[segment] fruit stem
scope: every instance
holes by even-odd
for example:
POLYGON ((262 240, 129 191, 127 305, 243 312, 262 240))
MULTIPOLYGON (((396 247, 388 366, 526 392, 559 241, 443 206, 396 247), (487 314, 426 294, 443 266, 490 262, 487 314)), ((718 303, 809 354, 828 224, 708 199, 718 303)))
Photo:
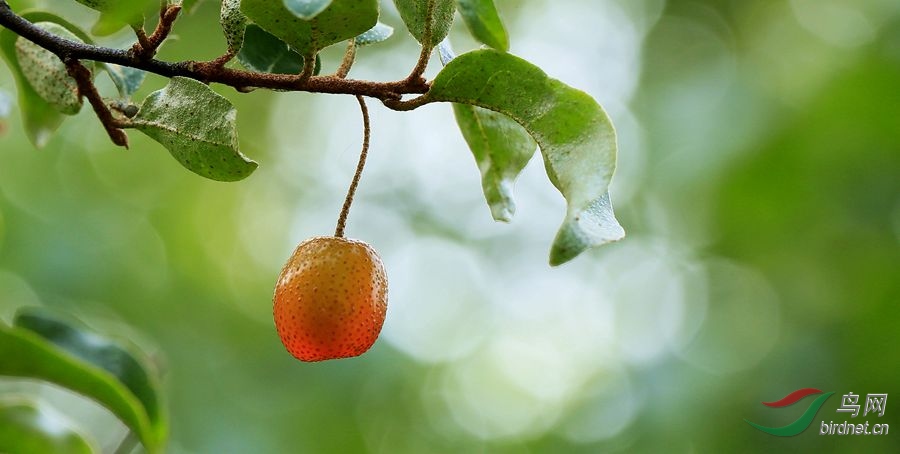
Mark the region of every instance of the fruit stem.
POLYGON ((357 95, 356 98, 359 104, 363 118, 364 130, 364 136, 362 148, 355 174, 352 180, 345 199, 337 224, 334 236, 343 238, 347 217, 366 162, 370 140, 370 121, 368 109, 364 99, 361 95, 357 95))

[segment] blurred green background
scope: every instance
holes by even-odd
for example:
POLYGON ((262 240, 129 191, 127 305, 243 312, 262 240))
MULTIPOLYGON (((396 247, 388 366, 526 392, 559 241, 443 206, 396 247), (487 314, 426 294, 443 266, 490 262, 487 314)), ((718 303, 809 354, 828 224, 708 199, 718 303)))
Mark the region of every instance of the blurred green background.
MULTIPOLYGON (((349 220, 348 235, 371 243, 385 259, 390 285, 389 315, 380 339, 367 355, 353 359, 306 365, 291 358, 280 344, 270 315, 273 280, 298 241, 330 233, 356 163, 362 123, 353 97, 218 90, 236 103, 242 150, 261 164, 246 181, 227 184, 201 179, 179 166, 162 147, 133 132, 129 151, 113 148, 89 108, 67 122, 45 149, 35 150, 26 140, 15 107, 4 121, 0 150, 0 318, 7 320, 22 305, 44 305, 75 314, 152 352, 163 368, 172 426, 171 453, 323 452, 434 453, 453 452, 900 452, 900 352, 900 3, 895 0, 582 0, 506 0, 497 2, 511 34, 512 52, 542 66, 549 74, 594 95, 608 110, 620 134, 619 168, 611 193, 629 237, 553 270, 545 258, 565 205, 534 159, 517 184, 518 212, 512 225, 493 223, 480 191, 480 177, 447 105, 396 114, 372 102, 373 141, 369 164, 349 220), (853 419, 896 426, 887 436, 819 436, 818 422, 851 420, 835 410, 847 393, 889 393, 885 416, 853 419), (804 408, 772 409, 760 405, 805 386, 834 392, 807 432, 792 438, 772 437, 748 426, 743 418, 774 427, 794 421, 804 408)), ((111 452, 126 429, 98 405, 48 385, 0 378, 0 393, 36 394, 85 427, 97 443, 111 452)), ((418 50, 388 1, 381 19, 398 30, 389 42, 362 50, 350 77, 393 81, 408 74, 418 50)), ((217 25, 218 2, 206 1, 176 24, 176 36, 160 53, 163 59, 212 59, 225 47, 217 25)), ((88 28, 95 16, 75 2, 35 1, 88 28)), ((476 47, 460 21, 452 36, 457 52, 476 47)), ((0 71, 0 96, 14 97, 15 86, 5 65, 0 71)), ((342 49, 327 50, 324 71, 337 67, 342 49)), ((139 95, 162 87, 166 80, 152 76, 139 95)), ((124 47, 128 34, 114 36, 104 43, 124 47)))

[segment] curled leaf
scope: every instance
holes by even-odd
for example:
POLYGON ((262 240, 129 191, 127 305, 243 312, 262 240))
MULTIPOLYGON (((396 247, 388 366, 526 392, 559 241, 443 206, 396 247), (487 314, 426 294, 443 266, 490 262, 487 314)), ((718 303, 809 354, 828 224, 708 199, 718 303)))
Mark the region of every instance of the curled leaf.
POLYGON ((482 175, 482 183, 484 194, 495 220, 509 222, 515 212, 515 204, 513 200, 512 187, 516 178, 532 157, 537 146, 534 140, 522 126, 503 114, 479 107, 465 104, 453 104, 454 113, 462 133, 474 156, 482 175))
POLYGON ((551 249, 550 262, 554 266, 567 262, 588 248, 621 239, 625 233, 615 218, 607 192, 616 164, 616 135, 610 119, 600 105, 588 95, 547 76, 542 70, 518 57, 491 49, 485 49, 464 54, 454 59, 438 74, 427 96, 427 100, 469 104, 499 112, 512 118, 527 130, 540 146, 550 180, 567 200, 567 214, 551 249))

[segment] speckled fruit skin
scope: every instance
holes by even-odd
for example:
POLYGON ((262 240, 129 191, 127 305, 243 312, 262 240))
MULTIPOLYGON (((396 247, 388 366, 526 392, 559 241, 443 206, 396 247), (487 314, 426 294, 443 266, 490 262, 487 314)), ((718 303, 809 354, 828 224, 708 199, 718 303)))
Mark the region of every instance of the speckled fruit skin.
POLYGON ((314 237, 299 244, 282 270, 275 287, 273 312, 277 331, 288 352, 298 359, 309 362, 358 356, 368 350, 374 343, 382 328, 387 308, 387 281, 382 261, 373 249, 365 242, 335 237, 314 237))

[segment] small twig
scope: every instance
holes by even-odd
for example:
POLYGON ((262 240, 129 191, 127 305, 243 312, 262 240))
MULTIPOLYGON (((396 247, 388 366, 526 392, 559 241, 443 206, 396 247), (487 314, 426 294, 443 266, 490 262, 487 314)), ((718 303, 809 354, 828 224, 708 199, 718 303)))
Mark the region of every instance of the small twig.
POLYGON ((131 49, 132 53, 136 56, 141 56, 145 55, 145 49, 149 49, 152 45, 144 29, 143 28, 143 24, 136 24, 131 26, 137 38, 137 42, 133 45, 131 49))
POLYGON ((355 60, 356 52, 356 39, 349 39, 347 47, 344 56, 340 65, 334 76, 342 79, 346 78, 355 60))
POLYGON ((91 71, 84 66, 81 62, 75 59, 67 59, 65 62, 68 74, 76 81, 79 95, 87 98, 99 120, 103 125, 113 143, 119 146, 128 147, 128 138, 125 132, 121 128, 124 124, 116 119, 103 100, 93 83, 91 71))
POLYGON ((364 128, 364 136, 362 148, 357 167, 346 196, 337 224, 334 237, 343 237, 347 218, 366 162, 370 141, 370 120, 367 106, 362 96, 355 96, 358 102, 362 113, 364 128))
POLYGON ((208 63, 214 66, 223 67, 235 57, 236 53, 230 51, 214 59, 209 61, 208 63))
POLYGON ((163 3, 160 10, 160 17, 156 28, 149 38, 152 53, 149 55, 152 57, 162 43, 169 35, 172 29, 174 23, 177 19, 182 7, 180 4, 171 4, 163 3))
POLYGON ((406 80, 411 82, 416 81, 422 81, 424 72, 426 70, 428 63, 430 59, 433 48, 427 48, 423 46, 423 47, 416 65, 411 73, 406 80))
POLYGON ((406 101, 398 99, 383 100, 383 104, 390 109, 397 111, 410 111, 434 101, 426 94, 406 101))
POLYGON ((311 51, 303 56, 304 65, 300 77, 299 83, 304 83, 310 79, 314 75, 316 63, 316 58, 317 54, 315 51, 311 51))
MULTIPOLYGON (((414 68, 406 80, 411 82, 421 80, 429 61, 434 48, 434 45, 427 45, 423 44, 420 55, 414 68)), ((423 43, 430 43, 433 32, 432 28, 433 22, 433 18, 437 8, 437 0, 428 0, 427 7, 427 17, 424 26, 422 39, 423 43)))
POLYGON ((163 0, 161 4, 158 23, 154 31, 151 35, 147 36, 142 27, 135 27, 135 31, 139 41, 132 48, 132 52, 137 59, 144 60, 151 59, 156 53, 159 47, 168 36, 176 19, 181 9, 181 5, 175 4, 170 4, 163 0))

